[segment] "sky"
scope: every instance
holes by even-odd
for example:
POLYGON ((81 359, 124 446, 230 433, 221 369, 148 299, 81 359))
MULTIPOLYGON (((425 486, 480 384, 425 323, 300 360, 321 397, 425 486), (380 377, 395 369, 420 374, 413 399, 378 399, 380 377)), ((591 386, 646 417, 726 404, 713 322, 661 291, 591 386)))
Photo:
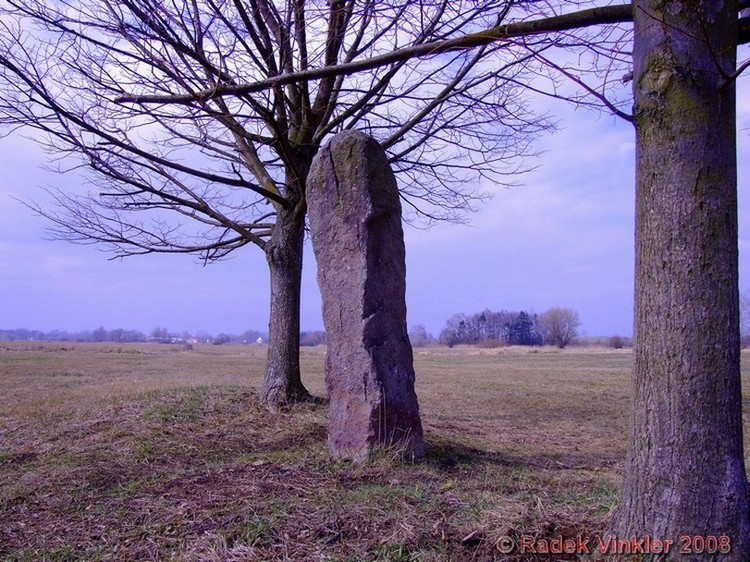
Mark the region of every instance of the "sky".
MULTIPOLYGON (((481 186, 494 192, 494 198, 469 217, 470 225, 441 224, 425 231, 405 225, 407 260, 407 304, 409 325, 422 324, 436 336, 452 314, 495 310, 522 310, 541 313, 554 306, 577 310, 585 336, 631 335, 633 318, 634 158, 634 132, 630 123, 556 102, 547 108, 559 121, 559 132, 543 136, 536 147, 544 153, 530 163, 537 169, 519 178, 521 185, 512 189, 481 186)), ((248 329, 267 330, 269 302, 268 271, 263 254, 252 245, 239 250, 232 259, 203 267, 194 256, 142 256, 113 261, 98 248, 48 240, 44 221, 15 199, 47 203, 41 187, 75 185, 75 175, 59 175, 42 169, 48 158, 33 142, 17 134, 0 140, 0 329, 19 328, 78 331, 100 327, 137 329, 147 333, 159 326, 174 332, 240 333, 248 329)), ((740 265, 740 291, 750 296, 750 78, 743 76, 738 83, 740 265)), ((302 293, 302 330, 322 330, 321 302, 315 276, 314 255, 307 241, 302 293)))

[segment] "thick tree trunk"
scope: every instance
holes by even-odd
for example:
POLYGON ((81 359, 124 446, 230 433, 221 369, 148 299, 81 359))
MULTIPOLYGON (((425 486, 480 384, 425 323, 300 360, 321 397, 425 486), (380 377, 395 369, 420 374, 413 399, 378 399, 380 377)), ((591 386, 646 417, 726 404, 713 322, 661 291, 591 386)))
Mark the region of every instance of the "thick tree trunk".
POLYGON ((300 302, 304 233, 304 213, 299 205, 293 209, 283 209, 279 211, 273 233, 266 247, 266 255, 269 266, 271 294, 267 364, 264 382, 260 395, 260 402, 270 410, 293 403, 308 400, 310 395, 302 383, 299 362, 300 314, 300 302))
POLYGON ((635 10, 634 78, 637 139, 635 356, 630 439, 622 499, 611 529, 616 536, 674 540, 667 560, 710 560, 717 548, 720 560, 750 561, 750 527, 743 449, 739 351, 735 93, 733 84, 724 77, 735 68, 737 3, 718 0, 637 0, 635 10), (680 554, 681 546, 692 546, 693 554, 680 554))

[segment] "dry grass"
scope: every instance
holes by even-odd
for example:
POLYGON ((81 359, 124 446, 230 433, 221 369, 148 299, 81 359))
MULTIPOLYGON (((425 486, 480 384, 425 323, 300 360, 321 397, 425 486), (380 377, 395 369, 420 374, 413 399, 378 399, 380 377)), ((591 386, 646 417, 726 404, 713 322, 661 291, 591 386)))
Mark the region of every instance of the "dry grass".
MULTIPOLYGON (((325 451, 325 407, 308 405, 275 416, 258 409, 255 396, 264 365, 264 348, 197 346, 192 352, 161 345, 27 344, 0 344, 0 560, 28 560, 343 561, 535 560, 533 556, 502 555, 494 545, 501 536, 592 536, 603 528, 617 496, 625 447, 631 354, 627 351, 436 348, 415 350, 419 394, 428 445, 427 458, 416 464, 403 464, 384 455, 363 466, 330 462, 325 451)), ((323 348, 303 349, 304 382, 318 395, 323 395, 323 348)), ((539 556, 539 560, 576 559, 539 556)))

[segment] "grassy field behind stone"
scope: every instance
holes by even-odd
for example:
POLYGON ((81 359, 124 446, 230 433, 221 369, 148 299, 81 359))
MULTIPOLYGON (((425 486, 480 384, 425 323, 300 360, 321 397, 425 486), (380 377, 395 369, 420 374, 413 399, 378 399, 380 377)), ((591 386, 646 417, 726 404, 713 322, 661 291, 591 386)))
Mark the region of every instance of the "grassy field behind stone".
MULTIPOLYGON (((262 378, 265 349, 261 346, 195 346, 192 352, 168 345, 65 344, 26 342, 0 345, 0 561, 132 560, 227 561, 468 561, 577 560, 576 556, 550 556, 498 552, 500 537, 592 537, 602 530, 617 499, 626 444, 631 352, 599 349, 433 348, 415 350, 417 387, 429 453, 422 461, 410 465, 384 454, 364 465, 328 461, 325 445, 326 406, 306 404, 272 416, 256 406, 256 394, 262 378)), ((303 380, 312 392, 322 397, 324 347, 302 349, 303 380)), ((745 353, 744 378, 750 375, 745 353)))

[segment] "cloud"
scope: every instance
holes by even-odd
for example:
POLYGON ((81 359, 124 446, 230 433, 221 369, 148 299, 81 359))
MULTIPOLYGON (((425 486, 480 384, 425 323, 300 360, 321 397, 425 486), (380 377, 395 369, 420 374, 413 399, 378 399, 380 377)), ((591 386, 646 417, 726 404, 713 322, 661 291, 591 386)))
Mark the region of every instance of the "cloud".
MULTIPOLYGON (((486 308, 542 311, 555 305, 576 308, 589 335, 631 334, 632 317, 633 270, 634 136, 632 126, 614 118, 557 104, 549 110, 560 118, 564 129, 541 140, 537 170, 519 178, 523 185, 511 189, 483 186, 495 192, 494 199, 471 217, 471 227, 444 224, 425 231, 406 226, 407 262, 407 301, 410 324, 422 323, 436 333, 455 312, 473 313, 486 308)), ((235 259, 203 268, 186 256, 150 256, 111 263, 97 248, 47 242, 43 234, 44 221, 8 196, 42 198, 38 185, 53 184, 78 188, 74 175, 51 175, 38 167, 45 157, 29 141, 0 140, 0 302, 5 327, 84 329, 99 326, 150 329, 158 325, 178 329, 240 332, 248 328, 266 329, 268 318, 268 270, 262 252, 253 246, 239 251, 235 259)), ((750 78, 738 80, 738 121, 748 129, 739 133, 740 223, 740 277, 743 293, 750 292, 750 78)), ((308 330, 322 327, 313 255, 308 243, 303 277, 302 328, 308 330)))
POLYGON ((590 334, 630 333, 632 321, 634 150, 632 127, 628 124, 582 111, 567 111, 564 117, 568 126, 558 134, 545 138, 536 171, 520 178, 523 185, 517 188, 496 190, 494 200, 472 218, 472 227, 442 226, 426 232, 407 230, 408 287, 411 317, 435 331, 455 312, 476 312, 486 308, 542 311, 553 306, 567 306, 578 310, 590 334))

